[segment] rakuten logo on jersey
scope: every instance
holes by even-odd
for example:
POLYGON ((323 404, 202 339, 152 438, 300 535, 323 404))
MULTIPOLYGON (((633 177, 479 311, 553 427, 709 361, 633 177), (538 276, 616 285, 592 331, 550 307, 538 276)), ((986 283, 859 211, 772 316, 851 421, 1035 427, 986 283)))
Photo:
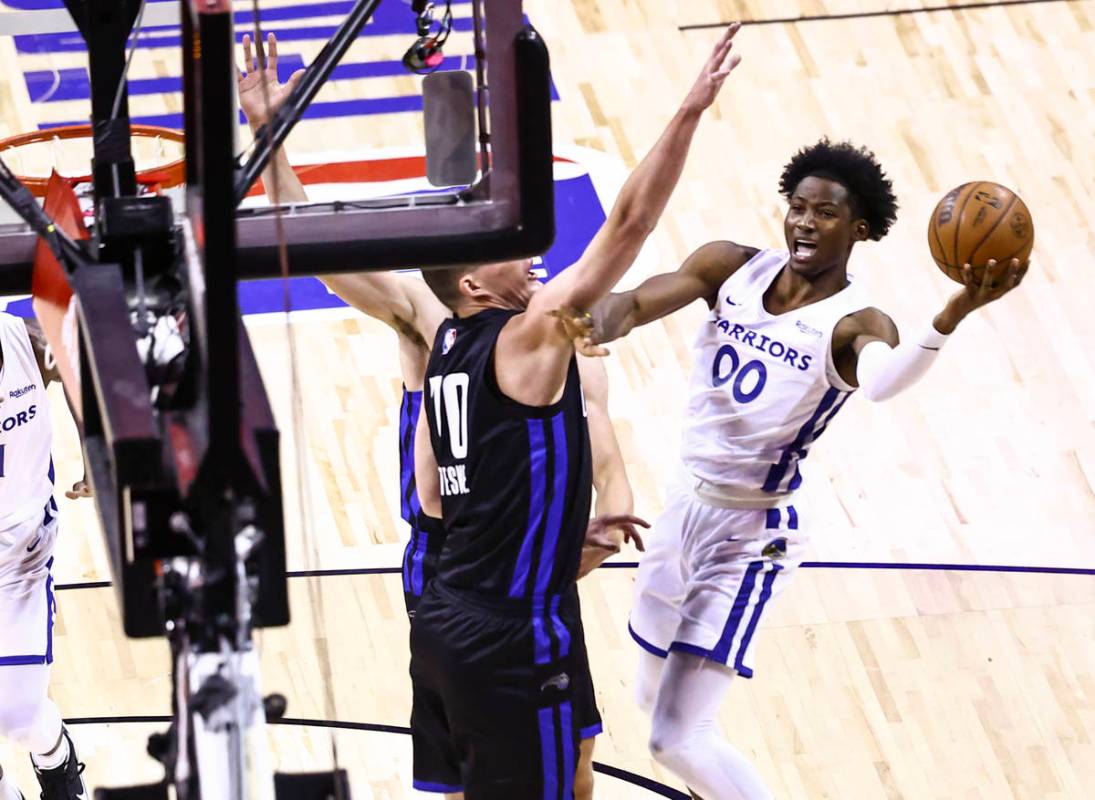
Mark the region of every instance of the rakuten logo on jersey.
POLYGON ((37 411, 37 405, 31 405, 26 411, 22 411, 9 417, 5 418, 0 421, 0 431, 6 432, 10 431, 27 423, 35 418, 37 411))
POLYGON ((738 323, 731 323, 726 320, 718 320, 715 324, 724 335, 743 344, 766 353, 783 362, 802 371, 809 369, 813 359, 813 354, 803 354, 794 348, 763 334, 759 334, 738 323))
POLYGON ((35 390, 35 385, 32 384, 22 388, 10 391, 10 396, 12 399, 16 399, 30 393, 35 390))

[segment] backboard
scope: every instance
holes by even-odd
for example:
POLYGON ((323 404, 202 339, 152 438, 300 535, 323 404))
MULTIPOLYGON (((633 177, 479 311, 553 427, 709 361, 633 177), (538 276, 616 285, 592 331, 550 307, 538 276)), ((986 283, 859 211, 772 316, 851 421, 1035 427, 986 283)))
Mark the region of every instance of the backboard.
MULTIPOLYGON (((470 186, 437 187, 426 181, 420 166, 427 155, 422 76, 409 73, 401 59, 416 37, 414 16, 404 0, 381 0, 374 14, 324 82, 285 142, 290 160, 302 166, 326 165, 344 178, 337 193, 327 191, 284 211, 280 224, 287 240, 291 273, 304 274, 343 269, 404 267, 533 255, 545 251, 554 234, 551 222, 550 102, 552 94, 545 49, 533 32, 526 31, 520 4, 501 0, 452 0, 453 27, 439 71, 463 71, 474 77, 475 131, 483 169, 470 186), (375 160, 399 164, 401 172, 378 197, 375 176, 355 180, 353 164, 375 160), (366 183, 373 188, 359 196, 353 193, 366 183)), ((18 120, 19 130, 0 130, 0 136, 88 120, 90 91, 86 51, 60 0, 43 9, 43 0, 0 0, 0 62, 13 77, 11 98, 0 98, 5 119, 18 120)), ((129 103, 132 122, 182 128, 182 83, 177 2, 154 0, 147 5, 129 76, 129 103)), ((353 3, 275 5, 262 2, 261 28, 278 36, 281 79, 313 63, 353 3)), ((241 278, 266 277, 277 273, 277 220, 259 190, 242 202, 238 228, 241 278)), ((17 225, 0 227, 0 293, 26 290, 34 236, 17 225)), ((255 31, 250 2, 236 2, 236 41, 255 31)), ((236 150, 242 165, 252 151, 250 130, 241 120, 236 150)))

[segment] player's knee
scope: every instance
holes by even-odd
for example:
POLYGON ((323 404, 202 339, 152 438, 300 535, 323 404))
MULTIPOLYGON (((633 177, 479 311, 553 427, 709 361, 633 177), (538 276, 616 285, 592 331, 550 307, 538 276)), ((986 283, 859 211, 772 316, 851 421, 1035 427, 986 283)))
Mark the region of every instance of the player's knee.
POLYGON ((657 696, 657 684, 649 684, 640 679, 637 683, 635 689, 635 700, 639 708, 648 715, 652 714, 654 710, 657 696))
POLYGON ((656 762, 668 767, 672 767, 681 761, 686 752, 688 739, 687 734, 675 726, 667 726, 663 727, 655 726, 649 741, 649 751, 656 762))
POLYGON ((30 749, 30 743, 34 736, 38 725, 43 699, 17 696, 4 697, 0 705, 0 737, 9 739, 26 749, 30 749))

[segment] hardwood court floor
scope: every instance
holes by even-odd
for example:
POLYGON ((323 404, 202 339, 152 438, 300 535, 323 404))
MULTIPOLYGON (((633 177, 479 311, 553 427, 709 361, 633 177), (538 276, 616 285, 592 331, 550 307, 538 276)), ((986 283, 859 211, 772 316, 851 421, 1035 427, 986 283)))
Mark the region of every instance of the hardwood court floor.
MULTIPOLYGON (((928 214, 941 194, 967 179, 994 179, 1020 192, 1035 216, 1037 239, 1031 272, 1020 291, 964 323, 929 376, 905 396, 877 407, 854 397, 809 459, 806 492, 816 561, 1094 568, 1095 564, 1095 335, 1092 207, 1095 191, 1095 1, 1076 1, 746 27, 738 39, 745 61, 702 128, 679 190, 648 250, 651 269, 671 269, 693 248, 715 237, 778 247, 783 207, 775 189, 781 165, 796 148, 826 134, 872 146, 893 178, 903 209, 889 238, 857 248, 853 269, 875 302, 911 337, 953 288, 930 261, 925 240, 928 214)), ((721 717, 726 735, 757 764, 779 798, 1086 798, 1095 779, 1095 575, 819 567, 801 570, 758 637, 757 678, 736 684, 721 717)), ((395 567, 404 530, 398 518, 396 452, 399 376, 393 336, 382 326, 349 314, 319 312, 294 318, 302 360, 304 462, 295 462, 283 326, 257 317, 248 323, 285 436, 286 487, 302 465, 312 491, 304 537, 293 490, 287 499, 292 569, 395 567)), ((527 12, 549 42, 559 101, 554 105, 556 142, 601 150, 630 168, 648 148, 679 101, 717 31, 676 29, 683 24, 888 10, 898 2, 837 0, 531 0, 527 12)), ((404 726, 407 720, 406 633, 398 576, 387 574, 319 578, 325 616, 319 621, 304 579, 293 579, 294 624, 262 635, 266 688, 286 693, 294 717, 404 726)), ((673 463, 697 309, 692 307, 615 345, 609 363, 613 413, 642 515, 656 516, 673 463)), ((109 589, 62 591, 54 691, 67 716, 104 718, 167 713, 167 662, 161 645, 122 640, 109 589)), ((598 742, 598 760, 679 788, 646 754, 647 726, 630 698, 635 652, 626 632, 632 572, 618 569, 598 571, 582 585, 588 632, 606 733, 598 742)), ((409 746, 399 733, 342 731, 339 751, 353 770, 355 797, 408 798, 409 746)), ((93 785, 154 776, 141 747, 149 725, 83 725, 76 731, 93 785)), ((289 142, 300 157, 358 140, 364 148, 402 145, 414 123, 404 114, 304 121, 289 142)), ((91 508, 62 501, 63 531, 57 574, 61 583, 108 578, 91 508)), ((69 102, 32 105, 17 80, 0 89, 1 124, 18 130, 87 113, 69 102)), ((272 737, 284 765, 320 764, 329 748, 322 729, 278 728, 272 737)), ((331 85, 320 99, 406 94, 409 81, 376 78, 331 85)), ((0 40, 0 63, 7 71, 73 67, 77 54, 17 55, 9 40, 0 40)), ((162 77, 176 70, 166 50, 137 51, 136 77, 162 77)), ((59 484, 75 478, 79 461, 66 425, 57 426, 59 484)), ((357 46, 356 59, 398 58, 404 39, 383 36, 357 46)), ((640 788, 603 779, 598 798, 646 797, 640 788)), ((141 114, 170 113, 177 97, 141 96, 141 114)), ((29 787, 22 757, 0 744, 0 760, 29 787)), ((283 48, 311 58, 318 42, 283 48)))

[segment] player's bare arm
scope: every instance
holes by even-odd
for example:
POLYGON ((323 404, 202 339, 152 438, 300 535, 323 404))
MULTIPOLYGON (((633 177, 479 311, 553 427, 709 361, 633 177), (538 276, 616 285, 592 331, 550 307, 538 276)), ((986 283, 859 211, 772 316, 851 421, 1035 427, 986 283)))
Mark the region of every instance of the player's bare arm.
POLYGON ((832 343, 834 363, 841 378, 850 385, 860 387, 867 398, 876 401, 889 399, 910 386, 927 372, 947 338, 971 312, 1003 297, 1019 285, 1029 266, 1014 259, 1006 265, 990 259, 979 281, 968 263, 964 265, 962 273, 964 286, 950 297, 941 311, 935 316, 931 327, 915 340, 902 345, 896 325, 887 315, 875 308, 864 309, 842 319, 835 328, 832 343))
POLYGON ((439 519, 443 518, 437 462, 430 436, 427 413, 420 413, 416 428, 414 443, 415 473, 416 487, 423 515, 439 519))
POLYGON ((625 541, 633 541, 640 551, 644 550, 644 544, 636 526, 649 527, 646 522, 636 523, 633 514, 634 499, 621 450, 608 411, 608 385, 607 374, 603 363, 596 359, 583 357, 578 360, 586 406, 593 461, 593 481, 596 492, 595 512, 601 523, 607 518, 618 518, 622 520, 621 525, 609 527, 603 524, 592 524, 588 530, 578 577, 586 575, 611 555, 618 552, 625 541))
MULTIPOLYGON (((54 381, 61 382, 61 377, 59 371, 50 351, 44 333, 36 319, 25 319, 24 321, 38 367, 43 380, 43 385, 47 386, 54 381)), ((64 493, 70 499, 75 499, 92 496, 92 491, 86 479, 86 467, 85 476, 73 484, 72 488, 64 493)), ((82 440, 83 432, 78 422, 70 400, 66 391, 65 396, 66 404, 82 440)))
POLYGON ((657 223, 681 175, 691 143, 703 113, 715 101, 727 77, 741 59, 731 54, 733 39, 740 27, 737 23, 726 30, 712 52, 688 96, 656 144, 630 176, 608 218, 577 264, 534 295, 526 312, 511 319, 499 338, 496 355, 500 387, 511 398, 534 406, 552 402, 560 393, 573 347, 569 334, 549 312, 564 307, 587 311, 624 275, 657 223))
MULTIPOLYGON (((251 36, 245 34, 242 41, 243 59, 243 71, 237 71, 237 88, 241 108, 253 132, 257 132, 277 111, 285 102, 303 76, 304 69, 296 71, 285 84, 279 83, 277 69, 277 41, 274 33, 269 33, 264 50, 262 42, 256 42, 253 52, 251 36)), ((303 203, 308 201, 303 185, 293 171, 283 148, 279 148, 271 157, 271 162, 263 174, 264 187, 272 204, 303 203)))
POLYGON ((610 294, 594 307, 592 343, 606 343, 625 336, 634 328, 662 318, 700 299, 704 300, 710 308, 714 307, 718 290, 727 279, 756 254, 757 249, 726 241, 715 241, 704 245, 691 254, 676 272, 652 276, 633 290, 610 294))

